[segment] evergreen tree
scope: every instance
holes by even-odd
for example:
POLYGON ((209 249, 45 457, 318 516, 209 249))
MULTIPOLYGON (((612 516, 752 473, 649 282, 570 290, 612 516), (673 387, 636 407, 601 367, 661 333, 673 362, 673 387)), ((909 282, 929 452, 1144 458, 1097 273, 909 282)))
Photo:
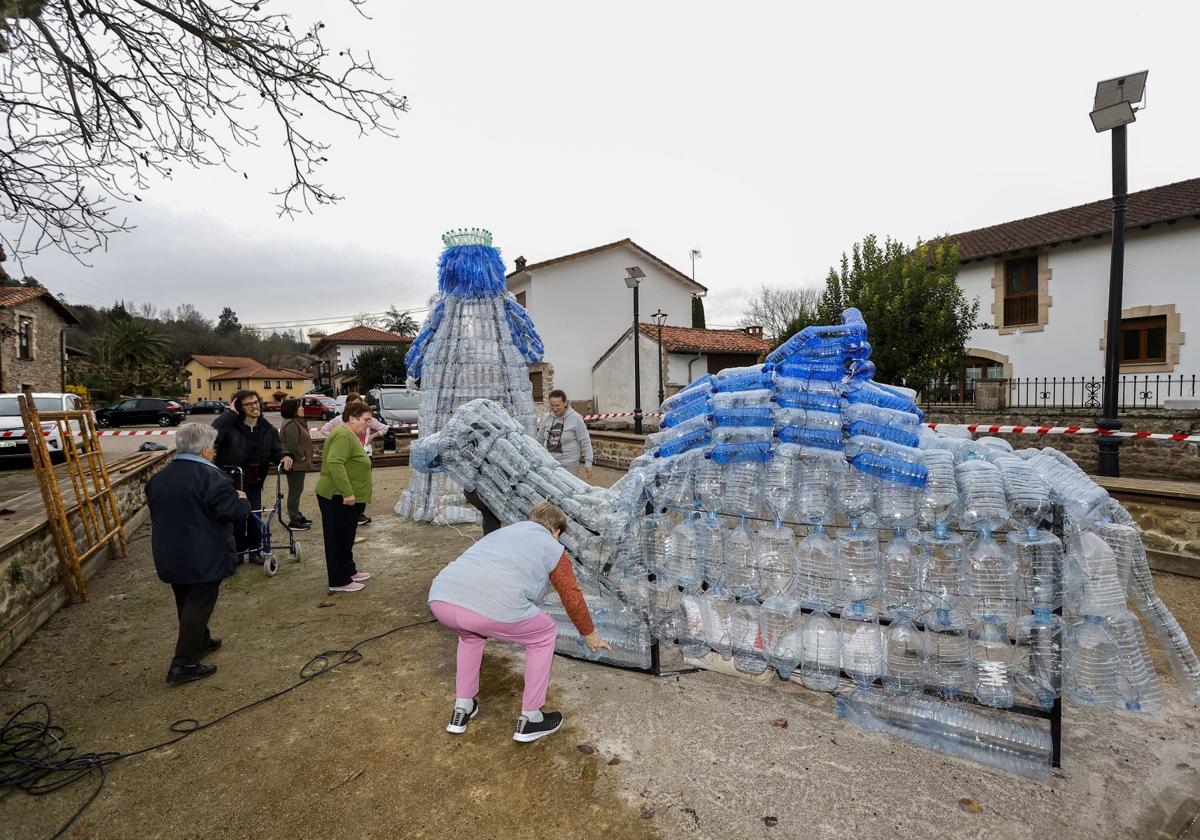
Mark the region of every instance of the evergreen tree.
POLYGON ((818 309, 819 323, 840 323, 842 309, 856 306, 865 317, 878 381, 905 385, 920 391, 959 368, 970 333, 978 327, 979 301, 967 299, 957 281, 958 247, 944 239, 921 243, 911 250, 888 237, 881 246, 877 237, 871 234, 854 245, 849 256, 843 254, 840 269, 830 269, 818 309))
POLYGON ((240 332, 242 329, 236 313, 230 307, 225 306, 219 316, 216 331, 219 334, 227 335, 233 333, 240 332))
POLYGON ((706 324, 704 306, 702 297, 695 295, 692 298, 691 319, 692 327, 699 329, 706 329, 706 324))
POLYGON ((360 353, 354 358, 353 367, 358 376, 358 387, 361 393, 383 384, 399 384, 404 382, 407 375, 405 360, 407 347, 375 347, 360 353))

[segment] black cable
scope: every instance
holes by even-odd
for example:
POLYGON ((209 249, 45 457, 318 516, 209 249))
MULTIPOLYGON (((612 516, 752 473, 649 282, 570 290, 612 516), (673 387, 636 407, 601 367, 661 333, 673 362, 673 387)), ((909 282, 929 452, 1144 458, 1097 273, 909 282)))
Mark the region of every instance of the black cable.
POLYGON ((32 796, 43 796, 59 791, 93 774, 99 774, 98 782, 91 794, 65 823, 49 839, 56 840, 66 832, 98 796, 105 784, 108 766, 121 760, 169 746, 238 714, 273 700, 340 666, 362 660, 361 646, 406 629, 433 623, 437 620, 430 618, 395 627, 383 633, 361 640, 347 650, 329 650, 315 656, 300 669, 298 682, 202 723, 194 718, 180 718, 168 727, 177 736, 155 744, 127 752, 82 753, 65 743, 67 731, 53 723, 51 706, 42 701, 31 702, 13 714, 0 728, 0 790, 21 790, 32 796))

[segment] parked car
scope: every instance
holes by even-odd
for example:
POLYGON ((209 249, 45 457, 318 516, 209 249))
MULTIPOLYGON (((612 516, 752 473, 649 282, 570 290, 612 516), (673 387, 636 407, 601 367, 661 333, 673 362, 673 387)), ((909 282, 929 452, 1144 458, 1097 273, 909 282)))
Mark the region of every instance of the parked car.
POLYGON ((97 424, 103 428, 156 423, 163 427, 179 425, 185 418, 185 413, 181 405, 174 399, 138 397, 119 401, 96 411, 95 415, 97 424))
POLYGON ((403 388, 391 388, 389 389, 373 389, 368 392, 368 401, 375 410, 379 419, 394 430, 408 431, 415 428, 418 421, 420 402, 420 392, 403 388))
MULTIPOLYGON (((30 457, 30 450, 25 434, 18 401, 18 394, 0 394, 0 460, 30 457)), ((84 406, 82 398, 74 394, 62 393, 33 393, 34 401, 38 411, 81 411, 84 406)), ((54 461, 61 461, 65 456, 63 451, 64 443, 55 422, 44 421, 41 426, 46 434, 47 445, 54 461)), ((78 421, 71 421, 72 434, 79 438, 80 432, 78 421)), ((82 441, 76 445, 82 450, 82 441)))
POLYGON ((311 395, 301 397, 301 416, 307 419, 315 419, 325 421, 330 420, 337 416, 340 412, 333 399, 323 395, 311 395))
POLYGON ((191 407, 187 409, 187 414, 219 414, 230 406, 219 400, 210 400, 202 399, 195 402, 191 407))

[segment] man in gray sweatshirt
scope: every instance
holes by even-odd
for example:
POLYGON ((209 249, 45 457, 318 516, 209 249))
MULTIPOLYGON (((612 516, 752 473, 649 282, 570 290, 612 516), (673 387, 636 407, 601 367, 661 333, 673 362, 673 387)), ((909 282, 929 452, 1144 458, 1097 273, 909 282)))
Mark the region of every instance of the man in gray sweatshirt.
POLYGON ((586 479, 592 479, 593 452, 588 430, 581 416, 569 406, 564 391, 557 389, 549 393, 549 412, 542 417, 537 426, 536 435, 538 440, 560 464, 576 475, 580 474, 580 459, 583 458, 583 474, 586 479))

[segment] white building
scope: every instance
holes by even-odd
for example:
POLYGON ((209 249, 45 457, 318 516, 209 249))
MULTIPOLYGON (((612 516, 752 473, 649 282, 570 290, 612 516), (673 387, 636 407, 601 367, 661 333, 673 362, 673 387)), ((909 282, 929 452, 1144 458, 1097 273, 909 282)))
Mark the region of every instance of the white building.
MULTIPOLYGON (((667 314, 665 324, 691 327, 692 296, 705 294, 707 289, 629 239, 535 263, 527 263, 523 256, 516 259, 516 270, 507 277, 507 287, 529 313, 545 345, 544 364, 553 368, 553 387, 564 390, 572 401, 594 400, 592 367, 622 332, 631 329, 633 314, 632 291, 625 285, 626 269, 637 265, 646 274, 639 287, 639 312, 642 319, 659 310, 667 314)), ((535 400, 543 398, 540 370, 533 369, 535 400)))
MULTIPOLYGON (((756 326, 743 329, 696 329, 688 327, 664 326, 662 330, 662 388, 665 396, 670 396, 687 384, 705 375, 730 367, 755 365, 770 346, 762 337, 762 328, 756 326)), ((592 374, 596 412, 632 411, 635 406, 631 325, 620 337, 594 364, 592 374)), ((659 405, 659 330, 655 324, 640 323, 639 338, 641 389, 641 407, 644 413, 657 412, 659 405)))
POLYGON ((315 372, 317 389, 329 391, 334 394, 346 393, 357 384, 357 376, 353 370, 354 359, 362 352, 381 347, 397 347, 406 350, 413 340, 412 336, 405 336, 368 326, 360 325, 331 334, 313 330, 309 330, 310 354, 319 358, 315 372))
MULTIPOLYGON (((968 296, 980 300, 979 319, 994 328, 974 331, 968 344, 968 358, 960 384, 961 396, 969 402, 975 378, 1099 378, 1103 375, 1111 241, 1112 201, 1104 200, 950 236, 960 247, 959 283, 968 296)), ((1121 374, 1153 378, 1190 378, 1200 371, 1200 347, 1186 341, 1187 329, 1200 329, 1200 178, 1133 193, 1128 196, 1122 311, 1121 374)))

